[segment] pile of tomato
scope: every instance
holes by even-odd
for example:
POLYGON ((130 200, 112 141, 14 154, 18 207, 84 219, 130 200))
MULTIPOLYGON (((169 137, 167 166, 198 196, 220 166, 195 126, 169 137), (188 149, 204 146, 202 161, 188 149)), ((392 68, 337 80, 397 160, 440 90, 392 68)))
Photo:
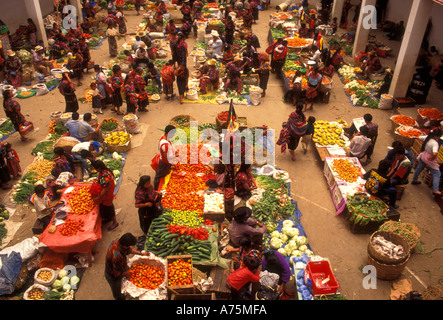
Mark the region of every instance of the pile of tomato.
POLYGON ((71 209, 70 213, 78 214, 80 215, 87 214, 94 208, 95 204, 92 198, 91 191, 90 187, 85 186, 76 189, 69 194, 68 204, 71 209))
POLYGON ((129 281, 138 287, 146 289, 153 290, 157 288, 164 282, 165 278, 165 274, 164 270, 158 267, 149 266, 142 263, 138 263, 131 266, 129 270, 130 276, 129 281))
MULTIPOLYGON (((225 112, 220 112, 218 115, 218 119, 221 121, 228 121, 229 117, 229 111, 223 111, 225 112)), ((235 116, 233 116, 233 120, 235 120, 235 116)))
POLYGON ((64 236, 72 236, 76 235, 79 231, 84 231, 83 229, 84 225, 84 221, 80 220, 68 219, 66 219, 64 223, 60 229, 60 233, 64 236))
POLYGON ((178 259, 168 264, 168 286, 174 286, 191 285, 193 284, 192 271, 192 265, 190 261, 188 262, 182 259, 178 259))
POLYGON ((196 239, 203 241, 207 240, 209 236, 209 234, 205 227, 189 227, 182 225, 175 225, 171 224, 167 226, 169 232, 172 233, 176 233, 180 235, 189 235, 196 239))

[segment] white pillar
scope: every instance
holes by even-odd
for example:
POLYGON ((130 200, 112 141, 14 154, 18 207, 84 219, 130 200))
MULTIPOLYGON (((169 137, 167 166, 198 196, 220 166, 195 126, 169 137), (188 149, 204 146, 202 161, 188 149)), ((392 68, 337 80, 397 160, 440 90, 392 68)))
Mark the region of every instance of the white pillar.
POLYGON ((342 10, 344 2, 344 0, 334 0, 333 3, 331 13, 331 22, 334 17, 338 18, 337 19, 337 26, 340 27, 340 22, 342 14, 342 10))
POLYGON ((391 84, 389 94, 395 97, 405 97, 408 88, 416 69, 415 65, 424 35, 431 13, 433 5, 433 1, 429 0, 413 0, 406 26, 403 38, 399 52, 391 84))
MULTIPOLYGON (((77 12, 77 19, 78 27, 80 27, 80 24, 83 23, 83 19, 82 8, 81 1, 79 0, 71 0, 71 5, 72 5, 76 8, 77 12)), ((98 3, 97 0, 96 2, 98 3)))
POLYGON ((376 0, 363 0, 361 6, 354 42, 352 55, 354 58, 362 52, 364 52, 368 41, 371 26, 367 23, 375 24, 375 28, 377 27, 376 16, 370 16, 374 11, 368 6, 373 6, 373 9, 375 9, 376 0), (364 15, 364 10, 365 6, 369 9, 364 15))
POLYGON ((42 41, 43 39, 43 43, 46 47, 48 45, 46 33, 40 6, 39 0, 25 0, 25 6, 27 14, 27 16, 33 20, 37 27, 37 40, 41 39, 42 41))

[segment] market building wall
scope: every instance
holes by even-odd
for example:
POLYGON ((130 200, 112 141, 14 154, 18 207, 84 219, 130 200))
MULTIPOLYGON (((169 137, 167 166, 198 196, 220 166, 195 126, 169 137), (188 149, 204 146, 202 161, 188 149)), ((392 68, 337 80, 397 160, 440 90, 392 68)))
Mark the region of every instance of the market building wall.
MULTIPOLYGON (((21 23, 27 24, 27 20, 28 16, 26 9, 25 0, 2 0, 0 3, 0 11, 2 14, 1 20, 8 26, 11 34, 15 33, 21 23)), ((44 17, 53 11, 53 0, 38 0, 40 5, 43 17, 44 17)))

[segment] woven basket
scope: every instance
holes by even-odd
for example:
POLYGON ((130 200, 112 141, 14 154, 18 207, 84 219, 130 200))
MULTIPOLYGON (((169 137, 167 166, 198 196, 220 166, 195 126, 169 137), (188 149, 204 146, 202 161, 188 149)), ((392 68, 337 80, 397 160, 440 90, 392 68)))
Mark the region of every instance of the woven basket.
POLYGON ((376 277, 381 280, 394 280, 400 277, 410 257, 410 253, 407 257, 406 260, 398 264, 385 264, 376 260, 373 258, 368 254, 368 259, 367 261, 368 265, 371 265, 375 267, 377 274, 376 272, 376 277))
POLYGON ((410 252, 412 252, 418 243, 420 238, 420 231, 414 224, 394 221, 387 221, 382 225, 380 226, 379 231, 387 231, 393 233, 399 234, 401 229, 401 233, 407 235, 406 237, 401 237, 404 239, 408 242, 410 250, 410 252), (413 231, 407 230, 406 227, 410 228, 415 231, 413 231), (400 227, 404 225, 404 228, 400 227))
POLYGON ((120 153, 128 152, 131 148, 131 139, 130 141, 123 145, 112 145, 105 142, 103 142, 104 145, 107 151, 111 153, 115 152, 120 153))
POLYGON ((197 120, 193 117, 189 115, 183 114, 173 117, 170 121, 170 124, 176 127, 185 127, 190 125, 190 121, 194 121, 197 120), (181 118, 185 118, 188 120, 185 122, 181 123, 177 123, 176 121, 181 118))
POLYGON ((411 137, 407 137, 400 134, 396 131, 402 126, 399 126, 394 132, 394 140, 396 141, 400 141, 406 149, 407 149, 411 148, 414 143, 415 139, 416 138, 411 137))
MULTIPOLYGON (((393 116, 390 118, 391 122, 391 128, 392 132, 396 132, 395 131, 400 125, 400 124, 394 121, 395 116, 393 116)), ((416 120, 415 119, 415 124, 411 127, 415 127, 414 128, 419 126, 416 120)))
POLYGON ((387 264, 399 264, 407 259, 410 252, 410 248, 409 244, 405 239, 398 235, 392 232, 384 231, 376 231, 371 235, 368 246, 368 254, 373 258, 380 262, 387 264), (397 245, 401 245, 404 249, 405 253, 406 253, 404 257, 400 259, 394 259, 387 256, 381 253, 375 249, 372 243, 375 236, 381 236, 387 240, 397 245))

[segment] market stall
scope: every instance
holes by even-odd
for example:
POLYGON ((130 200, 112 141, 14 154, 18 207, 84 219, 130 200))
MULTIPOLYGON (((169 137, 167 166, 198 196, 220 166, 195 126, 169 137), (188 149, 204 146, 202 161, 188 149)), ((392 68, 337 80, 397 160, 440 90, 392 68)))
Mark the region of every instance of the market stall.
POLYGON ((324 161, 329 157, 348 157, 350 153, 350 149, 349 148, 350 142, 344 133, 344 129, 349 125, 342 119, 338 119, 340 120, 330 122, 322 120, 317 120, 314 125, 314 130, 313 141, 318 154, 319 154, 321 160, 324 161))
POLYGON ((101 220, 99 212, 99 207, 93 202, 91 192, 91 183, 80 183, 68 186, 64 191, 60 199, 63 203, 63 206, 59 207, 53 216, 49 225, 41 234, 40 241, 45 244, 48 248, 57 253, 81 253, 91 255, 91 251, 97 241, 101 239, 101 220))

